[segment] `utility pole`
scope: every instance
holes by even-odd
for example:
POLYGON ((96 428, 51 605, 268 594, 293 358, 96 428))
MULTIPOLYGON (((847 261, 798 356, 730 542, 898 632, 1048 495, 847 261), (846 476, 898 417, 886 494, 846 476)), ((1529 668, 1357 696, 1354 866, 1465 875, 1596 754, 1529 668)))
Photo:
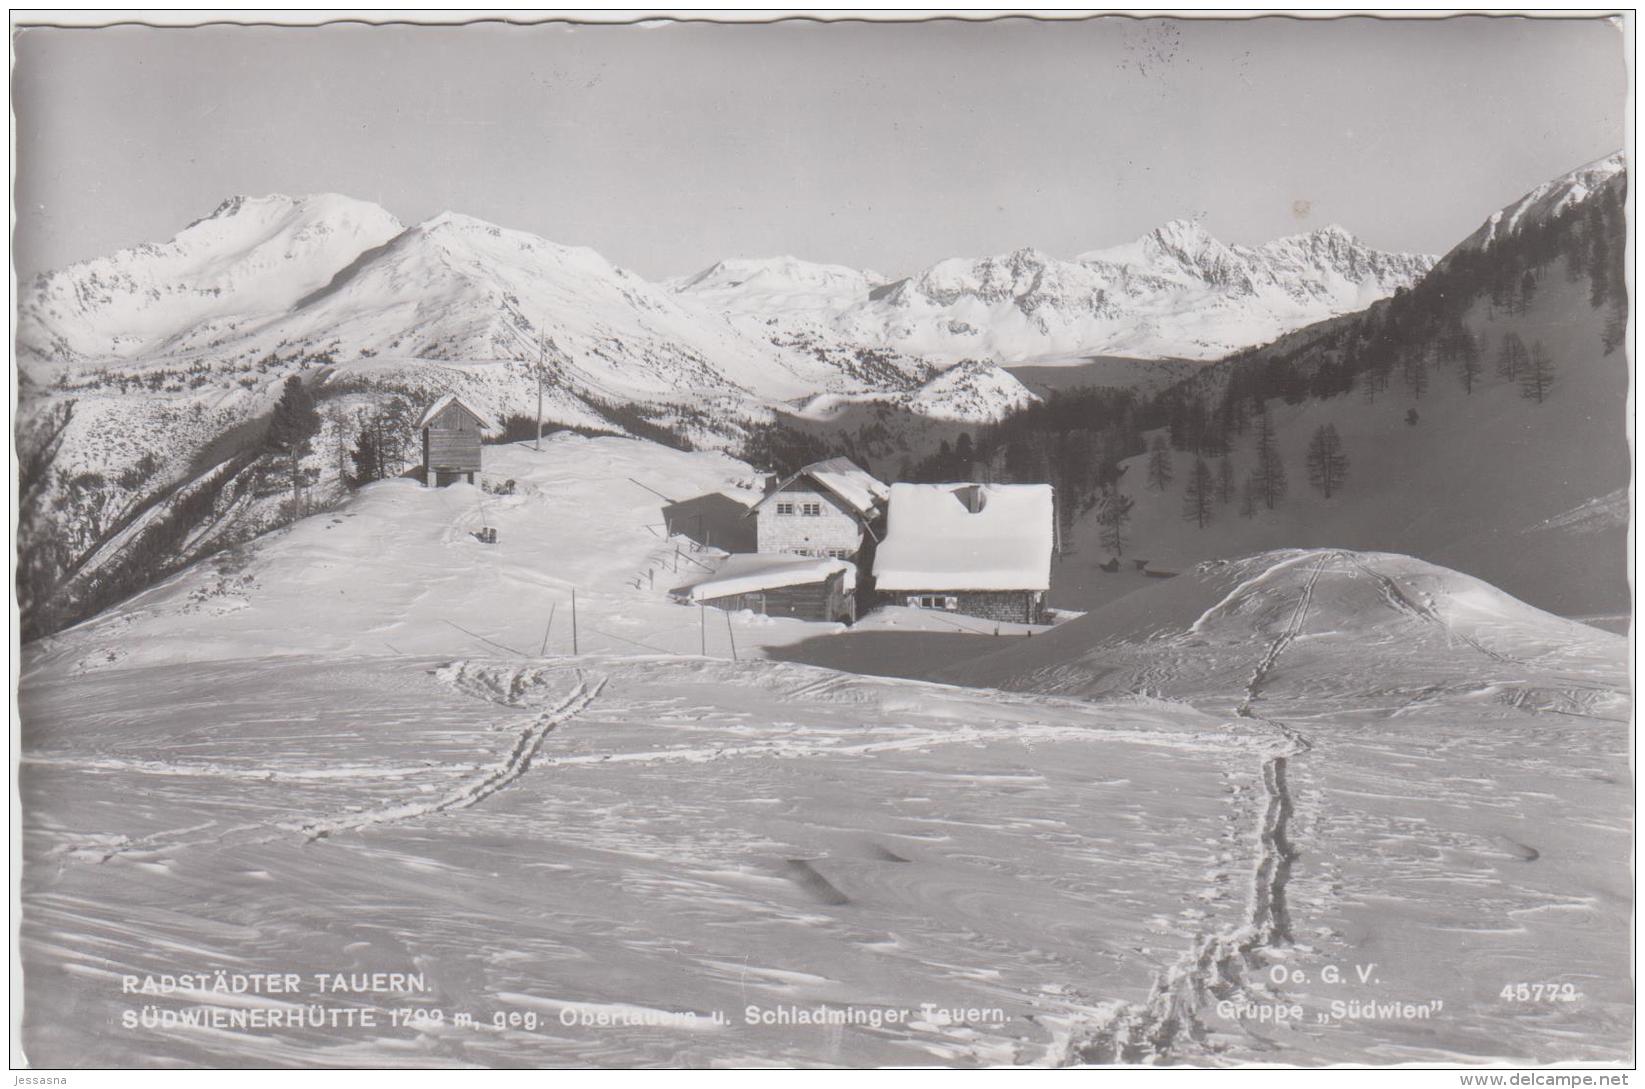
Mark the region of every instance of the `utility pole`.
POLYGON ((551 604, 551 611, 547 626, 546 626, 539 657, 545 657, 550 633, 551 633, 555 610, 557 609, 557 601, 551 604))

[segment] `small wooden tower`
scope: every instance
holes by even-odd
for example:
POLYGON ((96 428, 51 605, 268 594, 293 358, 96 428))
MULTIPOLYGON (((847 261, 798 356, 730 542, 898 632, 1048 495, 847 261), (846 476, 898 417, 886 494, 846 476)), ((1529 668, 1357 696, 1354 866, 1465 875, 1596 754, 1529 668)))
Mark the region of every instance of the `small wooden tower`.
POLYGON ((422 435, 425 482, 428 487, 443 487, 462 480, 474 485, 482 466, 482 433, 496 428, 492 422, 453 394, 448 394, 431 405, 423 414, 418 425, 422 435))

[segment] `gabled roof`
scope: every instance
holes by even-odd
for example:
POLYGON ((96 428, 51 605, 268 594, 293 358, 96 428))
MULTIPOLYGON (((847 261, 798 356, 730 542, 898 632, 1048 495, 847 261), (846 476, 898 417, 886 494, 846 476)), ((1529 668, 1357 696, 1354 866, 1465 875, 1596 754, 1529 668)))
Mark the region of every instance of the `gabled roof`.
POLYGON ((753 508, 757 511, 792 483, 803 477, 808 478, 833 495, 862 519, 871 519, 889 494, 889 487, 846 457, 835 457, 809 464, 783 480, 753 508))
POLYGON ((497 431, 501 430, 498 424, 485 414, 478 411, 455 394, 446 394, 431 405, 423 414, 415 427, 419 430, 424 428, 446 408, 454 403, 474 417, 485 431, 497 431))
POLYGON ((876 553, 873 572, 879 590, 1048 590, 1053 544, 1053 493, 1050 484, 1010 485, 964 483, 920 484, 897 483, 890 487, 887 532, 876 553))

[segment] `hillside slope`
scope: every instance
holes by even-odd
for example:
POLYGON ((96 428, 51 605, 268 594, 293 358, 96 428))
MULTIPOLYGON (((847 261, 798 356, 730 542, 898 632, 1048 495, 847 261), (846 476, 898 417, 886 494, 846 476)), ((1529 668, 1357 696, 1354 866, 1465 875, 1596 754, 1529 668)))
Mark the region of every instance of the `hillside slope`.
POLYGON ((1631 838, 1629 740, 1632 706, 1627 640, 1537 610, 1478 580, 1404 555, 1293 549, 1197 566, 1039 636, 964 662, 952 680, 1097 700, 1146 699, 1225 716, 1230 724, 1262 723, 1277 741, 1262 770, 1264 812, 1251 925, 1238 935, 1186 943, 1176 967, 1084 1052, 1149 1059, 1165 1041, 1217 1031, 1230 1010, 1244 1010, 1247 1024, 1275 1002, 1299 1008, 1265 1043, 1273 1060, 1304 1064, 1365 1061, 1468 1062, 1534 1053, 1549 1058, 1574 1040, 1625 1039, 1634 1010, 1626 967, 1633 888, 1624 873, 1631 838), (1549 965, 1558 1000, 1537 1003, 1534 1017, 1508 986, 1527 959, 1549 965), (1288 968, 1264 977, 1278 988, 1253 999, 1240 983, 1254 961, 1288 968), (1361 978, 1342 966, 1376 964, 1361 978))
MULTIPOLYGON (((1561 193, 1559 218, 1493 215, 1490 223, 1517 225, 1481 254, 1477 234, 1448 255, 1434 274, 1409 296, 1290 335, 1272 346, 1200 372, 1177 387, 1167 403, 1207 409, 1214 424, 1228 428, 1230 492, 1218 494, 1203 528, 1184 518, 1195 454, 1186 428, 1168 457, 1173 479, 1161 489, 1150 478, 1146 453, 1125 460, 1119 488, 1135 501, 1121 573, 1099 569, 1112 556, 1090 511, 1070 535, 1074 552, 1059 563, 1053 601, 1075 608, 1106 601, 1144 584, 1128 560, 1146 557, 1156 569, 1173 572, 1201 560, 1286 546, 1339 547, 1403 552, 1480 577, 1539 607, 1565 615, 1615 618, 1631 610, 1626 567, 1630 464, 1626 417, 1631 367, 1618 325, 1626 314, 1618 256, 1602 244, 1614 226, 1588 199, 1619 210, 1626 174, 1604 171, 1605 182, 1589 187, 1594 167, 1537 191, 1561 193), (1257 467, 1257 406, 1266 405, 1287 479, 1284 497, 1273 507, 1259 502, 1247 517, 1240 493, 1257 467), (1318 429, 1335 427, 1347 460, 1346 480, 1329 498, 1310 483, 1306 453, 1318 429), (1524 385, 1527 365, 1504 371, 1513 343, 1546 356, 1551 378, 1540 399, 1524 385)), ((1210 440, 1202 452, 1214 479, 1222 477, 1224 456, 1210 440)))
POLYGON ((1008 684, 1014 693, 854 676, 755 657, 830 626, 700 610, 668 601, 675 543, 656 534, 661 496, 751 485, 747 467, 719 454, 568 435, 488 451, 488 474, 516 480, 513 496, 388 480, 26 649, 21 676, 23 1041, 32 1060, 55 1065, 361 1066, 996 1065, 1626 1061, 1632 1020, 1625 641, 1529 609, 1481 583, 1404 557, 1297 551, 1204 568, 984 660, 967 678, 1008 684), (298 995, 126 994, 120 979, 252 964, 301 973, 298 995), (259 1011, 443 1010, 441 1025, 381 1013, 369 1026, 321 1018, 295 1026, 232 1025, 255 997, 259 1011), (1497 992, 1530 958, 1580 997, 1526 1013, 1497 992), (883 1021, 806 1030, 744 1017, 747 1007, 878 1011, 883 1021), (414 973, 412 993, 318 994, 315 972, 414 973), (1422 1018, 1329 1017, 1343 999, 1423 1004, 1422 1018), (1373 962, 1375 977, 1359 986, 1325 983, 1321 967, 1373 962), (1306 1014, 1276 1031, 1252 1011, 1295 1002, 1306 1014), (619 1032, 599 1018, 644 1018, 619 1032))

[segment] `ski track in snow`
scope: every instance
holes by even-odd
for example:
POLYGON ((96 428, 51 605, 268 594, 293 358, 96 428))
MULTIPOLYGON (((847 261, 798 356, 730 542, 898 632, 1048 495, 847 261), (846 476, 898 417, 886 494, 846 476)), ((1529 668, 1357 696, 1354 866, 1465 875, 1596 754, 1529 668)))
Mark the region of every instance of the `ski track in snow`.
POLYGON ((397 822, 476 805, 511 785, 529 771, 548 734, 565 722, 579 715, 598 699, 607 682, 603 677, 590 684, 579 672, 579 685, 556 706, 534 718, 522 731, 518 741, 505 760, 487 773, 446 793, 437 799, 388 805, 365 813, 343 815, 297 825, 285 824, 280 827, 300 832, 312 840, 373 825, 397 822))
MULTIPOLYGON (((1285 744, 1265 758, 1260 774, 1267 800, 1257 831, 1259 850, 1246 923, 1235 930, 1204 936, 1157 981, 1142 1004, 1122 1004, 1088 1036, 1071 1040, 1059 1065, 1164 1064, 1171 1062, 1186 1036, 1189 1043, 1204 1046, 1209 1034, 1198 1012, 1206 1003, 1246 992, 1245 968, 1258 966, 1261 951, 1291 943, 1291 927, 1285 892, 1297 853, 1287 835, 1295 806, 1286 779, 1289 758, 1312 751, 1310 738, 1289 725, 1256 712, 1253 705, 1286 648, 1301 634, 1309 613, 1316 583, 1333 554, 1318 556, 1284 629, 1269 643, 1247 683, 1235 715, 1267 725, 1279 734, 1285 744)), ((1277 564, 1239 586, 1199 618, 1188 631, 1194 632, 1209 618, 1283 568, 1296 564, 1298 557, 1277 564)))
POLYGON ((1499 662, 1524 665, 1522 661, 1499 653, 1484 646, 1470 636, 1458 631, 1432 609, 1414 600, 1403 591, 1394 580, 1372 568, 1357 556, 1344 554, 1354 565, 1375 581, 1388 604, 1397 611, 1437 625, 1446 631, 1448 637, 1459 640, 1483 655, 1499 662))
MULTIPOLYGON (((395 823, 476 805, 513 784, 530 770, 548 734, 567 721, 583 713, 599 697, 608 680, 602 677, 590 683, 578 670, 579 685, 557 705, 531 719, 522 729, 518 740, 503 762, 434 798, 388 804, 368 811, 342 814, 305 822, 278 822, 238 825, 208 836, 191 839, 175 838, 214 827, 209 823, 138 838, 98 839, 67 843, 57 851, 71 860, 103 863, 121 855, 173 851, 206 844, 255 844, 271 842, 295 831, 311 841, 380 824, 395 823)), ((212 766, 167 765, 157 762, 81 761, 34 758, 31 762, 67 766, 83 770, 135 770, 152 774, 269 779, 388 779, 440 769, 419 768, 290 773, 261 769, 239 771, 212 766)), ((512 693, 495 692, 460 669, 449 681, 459 692, 508 706, 519 706, 518 695, 528 681, 527 673, 517 673, 512 693)))

